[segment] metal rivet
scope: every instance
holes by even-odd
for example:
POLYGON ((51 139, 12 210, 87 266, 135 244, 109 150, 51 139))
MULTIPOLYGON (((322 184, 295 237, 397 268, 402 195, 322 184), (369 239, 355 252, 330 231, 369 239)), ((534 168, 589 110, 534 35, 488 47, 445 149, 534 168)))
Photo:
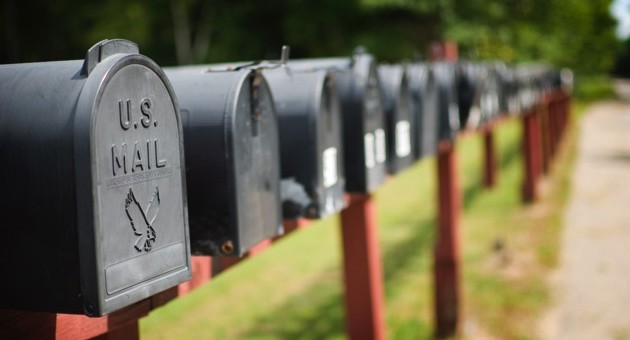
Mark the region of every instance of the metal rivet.
POLYGON ((234 251, 234 247, 232 241, 230 240, 226 240, 221 246, 221 250, 225 255, 230 254, 234 251))

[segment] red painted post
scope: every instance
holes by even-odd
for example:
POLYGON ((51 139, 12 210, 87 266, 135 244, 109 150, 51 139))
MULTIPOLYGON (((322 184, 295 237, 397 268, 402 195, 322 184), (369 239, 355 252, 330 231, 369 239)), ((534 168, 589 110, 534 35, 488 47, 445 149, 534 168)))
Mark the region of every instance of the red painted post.
POLYGON ((447 60, 448 61, 456 61, 458 58, 458 47, 456 43, 449 41, 440 41, 438 42, 433 42, 429 45, 428 50, 429 59, 433 61, 447 60))
POLYGON ((212 275, 212 258, 209 256, 191 256, 192 272, 192 276, 191 280, 183 283, 178 286, 178 295, 184 295, 199 287, 211 279, 212 275))
POLYGON ((460 265, 459 248, 459 224, 461 204, 461 193, 459 185, 456 154, 454 146, 450 141, 439 145, 438 152, 438 199, 439 205, 437 242, 434 249, 434 275, 436 331, 436 338, 447 338, 456 335, 458 331, 460 315, 460 308, 459 269, 460 265))
POLYGON ((484 150, 484 186, 487 188, 493 188, 497 181, 497 165, 496 152, 494 144, 494 125, 490 125, 483 130, 484 150))
POLYGON ((558 123, 559 139, 562 140, 565 130, 567 117, 566 112, 566 104, 568 101, 568 97, 564 91, 559 90, 557 96, 556 110, 558 117, 558 123))
POLYGON ((546 102, 546 107, 548 114, 548 119, 549 119, 547 128, 549 131, 550 157, 552 163, 557 150, 558 135, 557 124, 556 124, 558 116, 557 115, 557 98, 554 92, 553 94, 547 95, 548 99, 546 102))
POLYGON ((270 247, 273 241, 271 238, 270 239, 266 239, 251 247, 248 251, 247 255, 248 257, 252 257, 257 255, 261 253, 270 247))
POLYGON ((294 231, 305 228, 306 227, 310 224, 310 220, 309 220, 302 218, 298 218, 300 219, 290 220, 285 220, 283 223, 285 234, 286 235, 294 231))
POLYGON ((377 232, 377 223, 374 204, 370 194, 352 195, 348 206, 341 213, 341 222, 345 284, 346 314, 346 324, 348 337, 353 340, 374 339, 385 339, 383 290, 382 283, 382 267, 377 232))
POLYGON ((553 152, 553 147, 551 141, 550 118, 550 114, 548 105, 549 101, 548 98, 543 98, 535 110, 537 111, 539 121, 540 143, 541 148, 540 169, 543 173, 547 173, 549 170, 551 161, 551 157, 553 152))
POLYGON ((524 176, 522 191, 522 198, 524 202, 529 203, 535 201, 538 197, 538 180, 540 171, 541 155, 540 136, 539 131, 540 125, 538 119, 538 114, 536 110, 532 110, 524 114, 522 119, 523 125, 523 140, 524 176))
POLYGON ((147 315, 153 307, 151 299, 149 298, 118 311, 99 318, 90 318, 86 316, 80 315, 57 314, 55 339, 86 339, 98 337, 110 333, 115 333, 119 330, 124 328, 133 335, 130 324, 134 324, 137 329, 138 320, 147 315))
POLYGON ((564 133, 566 129, 570 119, 571 105, 571 100, 570 96, 567 92, 561 91, 561 98, 562 98, 559 110, 561 113, 561 135, 564 135, 564 133))
POLYGON ((136 340, 140 338, 139 333, 139 324, 137 319, 135 319, 126 324, 119 328, 117 328, 109 332, 103 334, 92 339, 99 340, 136 340))

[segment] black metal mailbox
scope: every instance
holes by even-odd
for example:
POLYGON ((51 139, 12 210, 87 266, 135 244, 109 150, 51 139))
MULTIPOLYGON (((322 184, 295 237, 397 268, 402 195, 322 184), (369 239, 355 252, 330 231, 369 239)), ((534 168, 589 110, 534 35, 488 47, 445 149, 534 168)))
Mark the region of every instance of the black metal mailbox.
POLYGON ((383 95, 383 105, 386 117, 386 127, 388 162, 389 173, 394 174, 399 172, 412 165, 415 159, 413 152, 415 142, 417 138, 413 128, 417 123, 418 116, 413 115, 411 99, 411 93, 406 65, 381 65, 378 69, 383 95))
POLYGON ((456 67, 458 72, 457 83, 458 108, 460 127, 463 129, 468 126, 468 122, 475 100, 478 95, 478 92, 480 80, 480 76, 476 65, 468 62, 459 62, 456 67))
POLYGON ((434 74, 436 79, 438 90, 438 104, 439 126, 439 141, 445 141, 454 140, 460 128, 460 122, 458 98, 458 93, 459 71, 455 63, 445 62, 433 63, 434 74))
POLYGON ((478 128, 486 124, 500 113, 500 87, 498 75, 493 67, 489 65, 476 63, 465 62, 460 64, 461 74, 459 92, 459 103, 460 121, 463 127, 470 128, 478 128))
POLYGON ((3 187, 0 202, 5 235, 0 250, 3 271, 1 307, 8 308, 99 316, 115 311, 191 278, 181 121, 177 103, 169 81, 155 63, 139 53, 136 44, 123 40, 105 40, 90 48, 84 60, 8 65, 0 65, 0 155, 4 162, 0 175, 3 187))
POLYGON ((300 200, 289 197, 283 197, 284 217, 294 217, 287 210, 302 210, 307 218, 320 218, 339 212, 344 207, 345 171, 344 173, 341 115, 340 101, 335 87, 334 74, 323 70, 309 71, 296 71, 285 65, 273 64, 262 72, 269 83, 277 112, 280 136, 281 164, 281 178, 294 178, 296 182, 304 188, 311 202, 301 208, 300 200))
POLYGON ((417 159, 429 156, 434 155, 437 149, 439 123, 438 116, 438 90, 433 71, 430 65, 426 63, 415 63, 408 66, 409 81, 412 97, 412 109, 414 113, 418 118, 414 127, 416 138, 414 153, 417 159))
POLYGON ((493 64, 499 80, 500 89, 499 94, 499 107, 502 114, 517 115, 520 111, 520 105, 518 83, 514 69, 504 63, 498 62, 493 64))
POLYGON ((192 254, 240 256, 259 242, 283 232, 279 196, 280 164, 277 120, 270 88, 259 70, 246 69, 240 70, 213 70, 207 66, 165 68, 181 106, 187 162, 188 200, 192 254))
POLYGON ((562 68, 560 71, 560 77, 561 87, 567 94, 571 94, 573 92, 574 84, 574 76, 573 71, 567 68, 562 68))
POLYGON ((521 113, 533 109, 535 105, 539 102, 540 96, 540 91, 535 74, 532 67, 529 65, 518 65, 515 70, 515 74, 518 85, 519 106, 521 110, 521 113))
POLYGON ((344 167, 346 171, 346 191, 360 193, 372 192, 383 183, 386 175, 386 162, 387 158, 386 143, 385 120, 382 104, 382 94, 375 59, 370 55, 358 50, 351 58, 332 58, 292 61, 288 63, 294 70, 328 70, 334 73, 336 78, 336 87, 342 103, 342 117, 344 152, 344 167))

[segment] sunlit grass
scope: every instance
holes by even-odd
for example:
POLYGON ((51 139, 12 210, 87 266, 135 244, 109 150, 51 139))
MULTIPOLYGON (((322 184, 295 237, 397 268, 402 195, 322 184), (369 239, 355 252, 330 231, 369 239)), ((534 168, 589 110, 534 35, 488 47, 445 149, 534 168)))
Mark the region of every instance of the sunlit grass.
MULTIPOLYGON (((503 338, 526 338, 530 335, 537 316, 549 302, 545 275, 556 263, 562 207, 566 199, 573 137, 569 140, 554 167, 541 203, 525 206, 521 203, 520 193, 522 174, 519 121, 514 120, 498 125, 495 137, 500 166, 497 186, 491 190, 482 189, 482 168, 481 137, 475 135, 462 138, 457 144, 459 169, 464 211, 461 225, 463 300, 465 305, 464 332, 472 327, 503 338), (497 241, 504 246, 496 251, 497 241)), ((306 229, 291 234, 260 255, 244 262, 222 274, 201 288, 160 308, 141 321, 142 338, 283 339, 328 339, 345 338, 344 309, 339 224, 337 216, 311 225, 306 229)), ((392 339, 429 339, 433 333, 432 319, 432 247, 435 233, 436 203, 436 162, 430 157, 388 181, 376 194, 377 210, 383 267, 388 337, 392 339)))

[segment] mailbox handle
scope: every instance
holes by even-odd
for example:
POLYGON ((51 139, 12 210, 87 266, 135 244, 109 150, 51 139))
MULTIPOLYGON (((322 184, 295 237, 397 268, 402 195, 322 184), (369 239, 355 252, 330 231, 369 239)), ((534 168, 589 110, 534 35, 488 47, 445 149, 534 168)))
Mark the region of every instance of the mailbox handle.
POLYGON ((97 64, 108 57, 118 53, 133 54, 139 54, 139 49, 137 44, 128 40, 122 39, 106 39, 97 43, 87 50, 81 73, 87 77, 97 64))

